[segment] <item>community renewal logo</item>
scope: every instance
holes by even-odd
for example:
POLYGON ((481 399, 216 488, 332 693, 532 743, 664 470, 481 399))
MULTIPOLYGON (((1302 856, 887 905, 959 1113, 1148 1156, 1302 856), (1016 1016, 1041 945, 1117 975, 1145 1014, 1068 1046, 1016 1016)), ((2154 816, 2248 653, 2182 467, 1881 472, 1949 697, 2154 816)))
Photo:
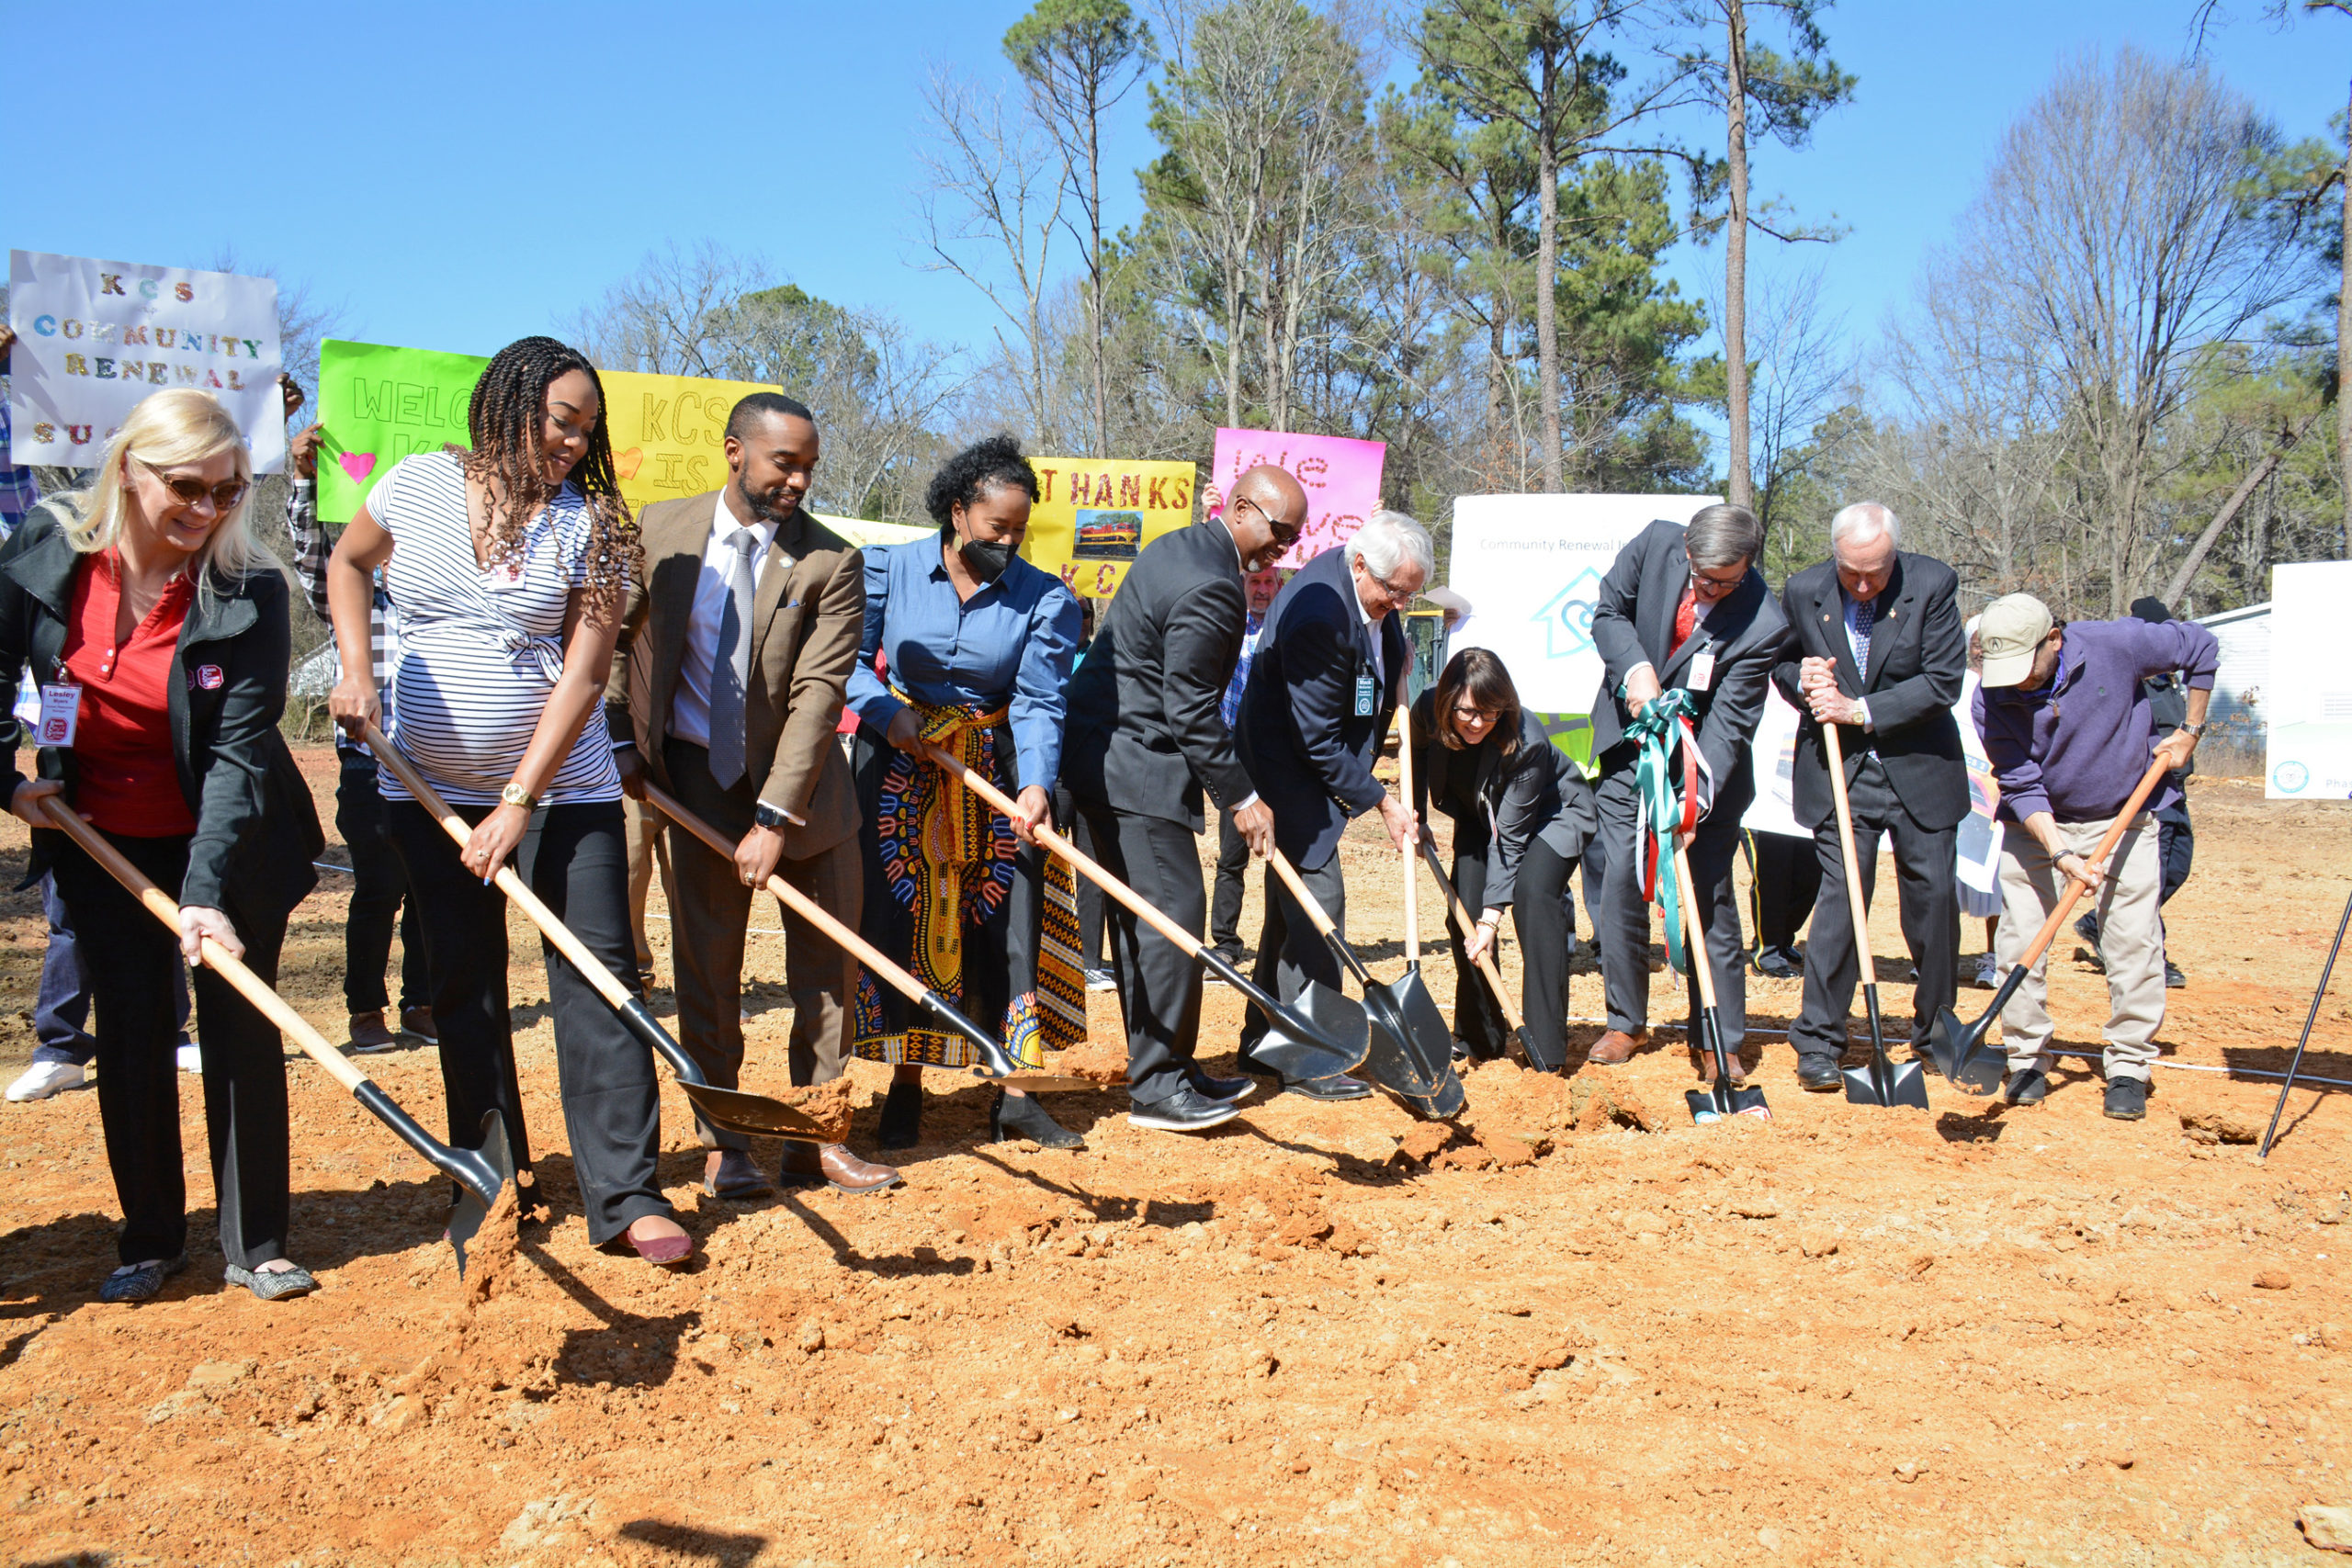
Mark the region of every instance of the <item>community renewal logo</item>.
POLYGON ((2306 788, 2310 782, 2309 770, 2303 762, 2290 759, 2280 762, 2273 772, 2272 783, 2281 793, 2290 795, 2299 794, 2306 788))
POLYGON ((1577 657, 1594 648, 1590 633, 1600 581, 1598 572, 1588 568, 1577 575, 1530 618, 1545 626, 1546 659, 1555 660, 1577 657))

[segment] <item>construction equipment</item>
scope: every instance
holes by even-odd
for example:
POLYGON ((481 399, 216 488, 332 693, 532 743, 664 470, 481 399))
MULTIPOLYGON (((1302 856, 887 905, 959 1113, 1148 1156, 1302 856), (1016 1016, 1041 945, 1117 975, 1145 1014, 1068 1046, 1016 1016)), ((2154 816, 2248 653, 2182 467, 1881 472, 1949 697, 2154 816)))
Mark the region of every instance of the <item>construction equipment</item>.
POLYGON ((1688 860, 1687 846, 1678 840, 1672 856, 1678 899, 1685 925, 1687 953, 1701 996, 1701 1027, 1705 1047, 1711 1053, 1715 1069, 1713 1084, 1686 1091, 1686 1100, 1696 1122, 1703 1124, 1735 1113, 1770 1120, 1771 1115, 1761 1088, 1736 1083, 1732 1061, 1724 1043, 1716 998, 1714 976, 1688 860))
POLYGON ((1871 1038, 1871 1059, 1865 1067, 1841 1069, 1849 1103, 1891 1107, 1899 1105, 1929 1110, 1922 1064, 1915 1060, 1898 1065, 1889 1059, 1884 1043, 1873 956, 1867 924, 1867 908, 1860 871, 1838 724, 1822 724, 1821 728, 1839 830, 1850 917, 1871 1038))
MULTIPOLYGON (((512 1153, 501 1116, 493 1110, 481 1120, 481 1142, 472 1149, 453 1148, 435 1138, 244 964, 215 940, 206 936, 201 944, 202 962, 223 977, 393 1133, 458 1185, 458 1196, 447 1230, 462 1276, 468 1246, 515 1173, 512 1153)), ((180 931, 178 903, 139 871, 125 856, 55 795, 40 797, 47 816, 175 934, 180 931)))

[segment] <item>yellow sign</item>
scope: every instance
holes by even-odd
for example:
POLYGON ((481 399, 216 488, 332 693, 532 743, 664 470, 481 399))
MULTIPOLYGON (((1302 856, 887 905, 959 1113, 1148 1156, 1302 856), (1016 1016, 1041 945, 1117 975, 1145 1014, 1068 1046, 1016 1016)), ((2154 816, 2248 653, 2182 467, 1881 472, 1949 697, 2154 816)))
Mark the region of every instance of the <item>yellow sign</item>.
POLYGON ((1114 593, 1127 568, 1148 542, 1193 523, 1196 469, 1191 462, 1036 457, 1030 459, 1040 481, 1041 497, 1032 510, 1022 555, 1039 568, 1056 573, 1074 593, 1104 599, 1114 593))

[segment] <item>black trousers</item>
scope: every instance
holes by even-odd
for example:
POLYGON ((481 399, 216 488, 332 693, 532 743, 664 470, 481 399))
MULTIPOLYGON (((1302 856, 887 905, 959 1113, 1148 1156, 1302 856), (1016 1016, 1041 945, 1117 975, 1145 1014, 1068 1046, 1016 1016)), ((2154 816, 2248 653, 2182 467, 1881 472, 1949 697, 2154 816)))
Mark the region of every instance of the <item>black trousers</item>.
MULTIPOLYGON (((463 1147, 477 1144, 483 1113, 501 1111, 519 1170, 530 1169, 530 1153, 514 1055, 507 982, 509 950, 506 896, 462 867, 457 844, 436 820, 413 801, 389 801, 386 819, 425 928, 451 1143, 463 1147)), ((672 1213, 658 1183, 659 1091, 652 1056, 582 974, 543 939, 564 1119, 590 1239, 602 1246, 642 1216, 672 1213)), ((536 812, 514 857, 521 877, 599 961, 624 978, 635 974, 627 887, 627 853, 622 810, 617 801, 545 806, 536 812)), ((491 807, 453 806, 461 818, 478 824, 491 807)))
POLYGON ((388 836, 375 759, 354 747, 339 751, 340 772, 336 795, 336 826, 348 849, 355 875, 345 933, 346 960, 345 984, 347 1010, 354 1015, 389 1009, 385 975, 396 923, 402 946, 400 1010, 430 1005, 431 989, 424 953, 424 940, 413 899, 408 901, 406 872, 388 836))
POLYGON ((2160 904, 2167 902, 2188 880, 2193 867, 2194 834, 2185 795, 2179 801, 2154 813, 2158 826, 2159 856, 2161 867, 2160 904))
MULTIPOLYGON (((77 931, 95 1003, 98 1100, 109 1164, 126 1221, 117 1245, 122 1264, 177 1257, 186 1247, 187 1227, 175 1056, 181 961, 178 937, 79 847, 55 833, 54 878, 77 931)), ((216 971, 199 965, 192 977, 203 1058, 202 1083, 221 1249, 228 1262, 249 1269, 284 1257, 288 1223, 288 1112, 283 1043, 278 1031, 216 971)), ((186 874, 189 837, 135 839, 106 835, 147 877, 176 900, 186 874)), ((225 910, 245 947, 243 961, 263 981, 275 984, 286 916, 264 920, 234 907, 225 910)))
POLYGON ((1238 829, 1230 808, 1217 811, 1218 848, 1215 883, 1211 897, 1208 944, 1230 955, 1238 953, 1241 946, 1239 930, 1250 852, 1248 841, 1238 829))
MULTIPOLYGON (((1644 854, 1636 841, 1639 825, 1634 767, 1630 761, 1604 772, 1596 790, 1600 835, 1608 840, 1601 904, 1594 916, 1611 1028, 1629 1032, 1646 1028, 1650 982, 1648 904, 1639 886, 1644 854)), ((1726 1049, 1736 1053, 1745 1034, 1746 957, 1739 916, 1730 873, 1739 837, 1739 810, 1726 805, 1702 820, 1686 852, 1695 887, 1684 891, 1697 902, 1715 983, 1719 1024, 1726 1049)), ((1695 971, 1687 980, 1689 1040, 1697 1047, 1701 1002, 1695 971)))
MULTIPOLYGON (((1160 1101, 1184 1087, 1196 1049, 1202 1008, 1203 971, 1198 964, 1121 905, 1106 911, 1113 962, 1127 1037, 1131 1099, 1141 1105, 1160 1101)), ((1205 912, 1205 893, 1199 867, 1196 836, 1182 823, 1120 812, 1097 803, 1081 804, 1082 819, 1090 828, 1095 853, 1106 868, 1190 934, 1200 935, 1205 912)))
MULTIPOLYGON (((1295 1001, 1311 983, 1321 983, 1336 991, 1341 989, 1341 964, 1270 864, 1265 873, 1266 910, 1250 978, 1286 1006, 1295 1001)), ((1345 938, 1345 890, 1340 856, 1335 850, 1328 861, 1315 868, 1296 867, 1301 881, 1345 938)), ((1262 1013, 1251 1008, 1240 1034, 1240 1046, 1246 1052, 1270 1027, 1262 1013)))
MULTIPOLYGON (((1080 931, 1080 966, 1090 972, 1102 966, 1104 945, 1106 894, 1088 877, 1074 874, 1073 878, 1080 931)), ((1068 833, 1074 847, 1091 858, 1101 859, 1089 821, 1066 788, 1057 784, 1051 793, 1055 824, 1068 833)))
MULTIPOLYGON (((1529 841, 1519 866, 1510 913, 1521 951, 1523 974, 1521 1010, 1527 1032, 1531 1064, 1544 1070, 1557 1070, 1566 1061, 1565 1024, 1569 984, 1568 950, 1574 932, 1573 904, 1567 883, 1576 864, 1536 837, 1529 841)), ((1486 976, 1464 957, 1464 933, 1449 908, 1446 923, 1456 967, 1453 1029, 1476 1056, 1493 1058, 1506 1055, 1510 1030, 1486 976)), ((1483 845, 1474 852, 1457 852, 1451 874, 1456 891, 1475 919, 1484 908, 1487 861, 1483 845)))
POLYGON ((1798 935, 1812 914, 1822 885, 1815 844, 1807 840, 1780 833, 1758 832, 1745 835, 1750 850, 1758 952, 1776 951, 1792 954, 1798 935))
MULTIPOLYGON (((1904 808, 1875 754, 1864 754, 1849 790, 1858 867, 1866 904, 1873 890, 1881 834, 1892 835, 1902 929, 1917 971, 1911 1042, 1922 1047, 1939 1010, 1952 1006, 1956 994, 1960 917, 1955 873, 1956 827, 1937 830, 1922 828, 1904 808)), ((1790 1037, 1800 1055, 1843 1056, 1848 1042, 1848 1019, 1860 970, 1835 812, 1815 833, 1819 886, 1804 965, 1804 1003, 1790 1037)))

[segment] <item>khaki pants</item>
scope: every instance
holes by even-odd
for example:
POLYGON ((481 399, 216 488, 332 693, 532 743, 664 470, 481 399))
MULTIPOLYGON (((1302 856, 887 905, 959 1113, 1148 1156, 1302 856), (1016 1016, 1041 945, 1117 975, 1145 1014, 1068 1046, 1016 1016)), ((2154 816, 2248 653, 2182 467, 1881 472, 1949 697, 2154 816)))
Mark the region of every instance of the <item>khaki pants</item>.
MULTIPOLYGON (((2152 1041, 2165 1016, 2164 949, 2158 911, 2161 867, 2155 820, 2144 812, 2124 833, 2105 869, 2106 878, 2095 905, 2099 923, 2099 954, 2107 971, 2111 1011, 2104 1032, 2106 1077, 2147 1079, 2158 1051, 2152 1041)), ((2038 841, 2021 825, 2006 826, 2000 866, 2003 906, 1996 938, 1996 957, 2004 973, 2017 963, 2056 905, 2063 878, 2038 841)), ((2046 1055, 2054 1026, 2046 1008, 2046 951, 2001 1012, 2002 1032, 2010 1070, 2049 1070, 2054 1059, 2046 1055)), ((2087 856, 2095 852, 2111 820, 2058 824, 2058 831, 2070 851, 2087 856)))
MULTIPOLYGON (((657 844, 664 821, 650 804, 625 796, 622 801, 628 854, 628 882, 632 932, 639 970, 650 974, 656 962, 647 933, 646 908, 657 861, 657 844)), ((674 904, 676 892, 664 867, 663 884, 666 900, 674 904)))

